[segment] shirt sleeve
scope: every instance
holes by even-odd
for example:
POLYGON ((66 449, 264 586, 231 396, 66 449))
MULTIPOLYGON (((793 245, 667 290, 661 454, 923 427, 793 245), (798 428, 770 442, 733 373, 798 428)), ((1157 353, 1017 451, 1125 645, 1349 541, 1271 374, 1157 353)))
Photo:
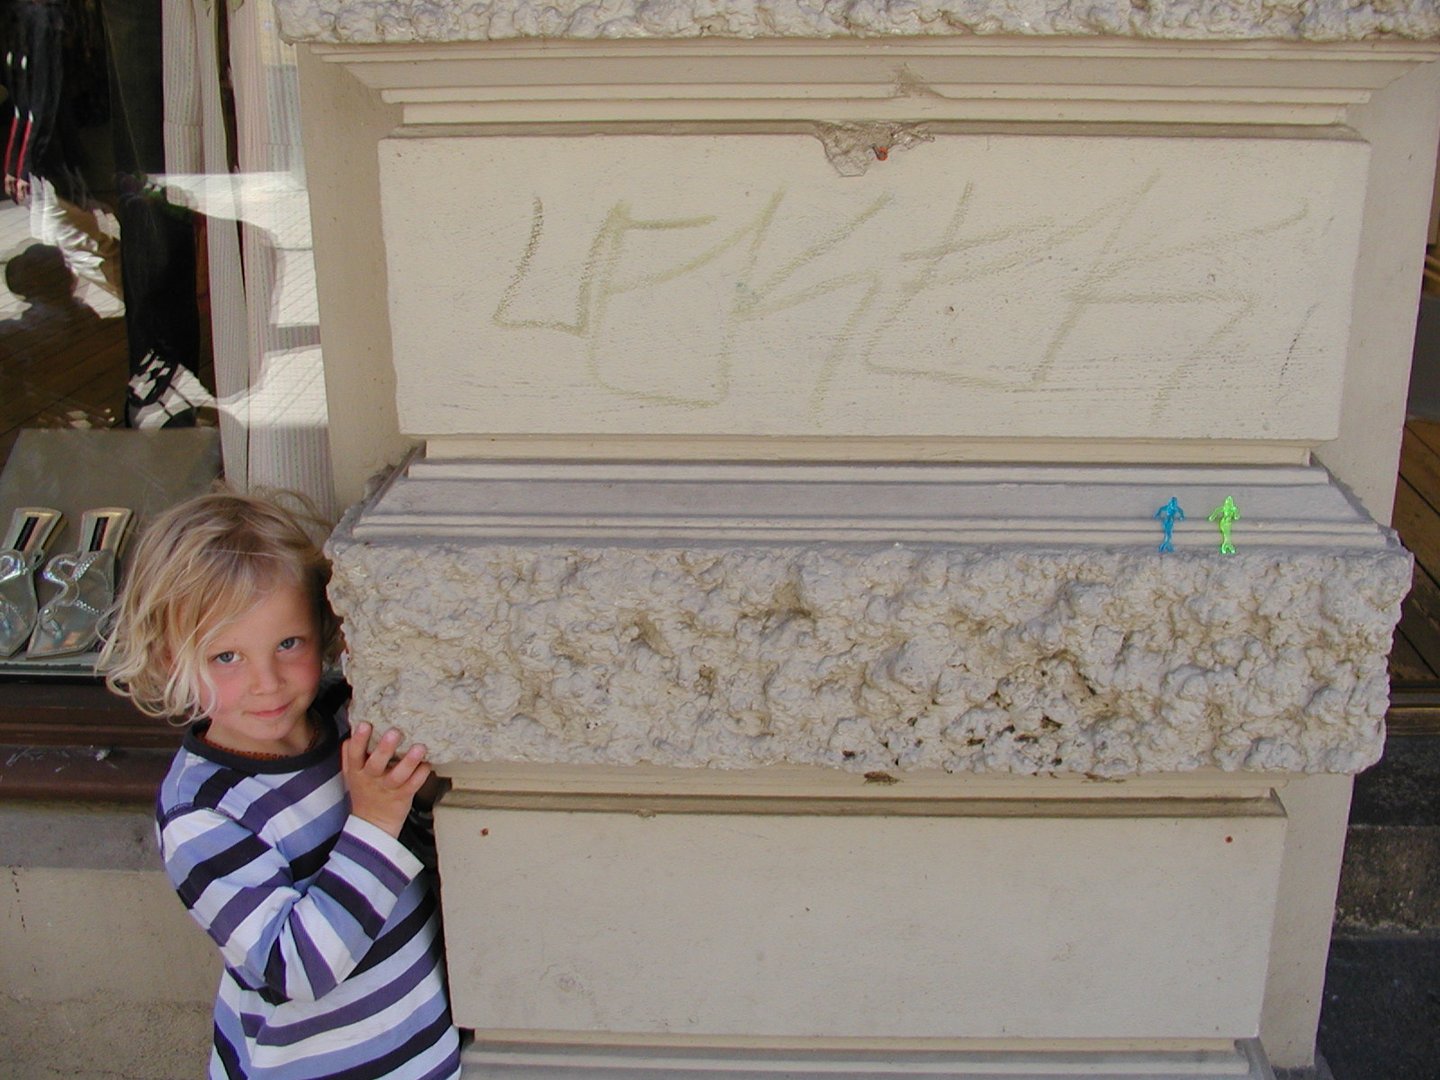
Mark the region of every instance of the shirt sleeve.
POLYGON ((353 815, 348 818, 320 872, 303 888, 296 886, 288 859, 250 830, 216 810, 195 809, 175 816, 160 829, 160 843, 166 870, 191 915, 219 946, 227 966, 254 990, 267 991, 278 1000, 316 1000, 350 975, 376 939, 406 886, 422 871, 422 863, 386 832, 353 815))

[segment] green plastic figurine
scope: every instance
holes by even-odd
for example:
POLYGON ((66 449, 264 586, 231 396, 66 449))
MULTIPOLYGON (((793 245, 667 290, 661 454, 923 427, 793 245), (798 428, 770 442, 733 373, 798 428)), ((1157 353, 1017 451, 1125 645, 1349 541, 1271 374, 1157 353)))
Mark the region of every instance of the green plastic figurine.
POLYGON ((1235 548, 1231 540, 1231 531, 1233 522, 1239 519, 1240 514, 1232 496, 1227 495, 1222 505, 1214 509, 1208 516, 1209 521, 1217 524, 1221 535, 1220 553, 1229 555, 1235 553, 1235 548))

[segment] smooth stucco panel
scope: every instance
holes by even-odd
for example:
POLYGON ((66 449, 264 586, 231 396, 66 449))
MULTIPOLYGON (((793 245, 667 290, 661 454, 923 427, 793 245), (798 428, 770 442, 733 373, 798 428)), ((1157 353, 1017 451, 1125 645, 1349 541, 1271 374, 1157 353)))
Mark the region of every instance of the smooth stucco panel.
POLYGON ((439 808, 449 970, 457 1022, 483 1029, 628 1032, 698 1036, 857 1037, 1234 1038, 1252 1035, 1263 987, 1284 821, 1270 802, 1170 807, 1159 817, 1127 807, 1066 804, 1035 815, 1021 804, 968 814, 964 801, 949 804, 941 817, 726 813, 720 799, 711 814, 594 813, 439 808))
POLYGON ((1325 440, 1337 430, 1367 147, 1343 138, 1206 138, 938 135, 873 163, 862 176, 841 176, 818 137, 798 135, 394 138, 382 144, 382 192, 400 427, 413 435, 537 434, 984 437, 1325 440))
MULTIPOLYGON (((19 1080, 58 1080, 81 1077, 122 1077, 151 1080, 201 1075, 209 1051, 212 1001, 219 976, 219 956, 211 942, 190 919, 161 870, 115 870, 33 864, 4 866, 0 890, 0 1074, 19 1080)), ((4 857, 47 862, 36 840, 25 849, 12 848, 4 857)), ((97 822, 109 841, 120 824, 115 814, 97 822)), ((131 851, 112 851, 107 857, 115 862, 132 862, 131 851)), ((73 862, 67 852, 50 862, 73 862)))

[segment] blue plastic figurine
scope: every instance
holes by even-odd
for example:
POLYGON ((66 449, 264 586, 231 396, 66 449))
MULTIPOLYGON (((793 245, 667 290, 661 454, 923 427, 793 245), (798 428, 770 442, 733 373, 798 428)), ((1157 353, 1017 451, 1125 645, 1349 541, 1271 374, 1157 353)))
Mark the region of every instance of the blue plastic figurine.
POLYGON ((1153 516, 1161 522, 1165 537, 1157 550, 1161 553, 1173 552, 1173 532, 1176 521, 1185 521, 1185 515, 1176 498, 1172 496, 1167 503, 1158 509, 1153 516))
POLYGON ((1220 554, 1235 554, 1235 549, 1231 539, 1231 531, 1233 522, 1239 519, 1240 514, 1232 496, 1227 495, 1222 505, 1214 509, 1208 516, 1209 521, 1217 524, 1221 535, 1220 554))

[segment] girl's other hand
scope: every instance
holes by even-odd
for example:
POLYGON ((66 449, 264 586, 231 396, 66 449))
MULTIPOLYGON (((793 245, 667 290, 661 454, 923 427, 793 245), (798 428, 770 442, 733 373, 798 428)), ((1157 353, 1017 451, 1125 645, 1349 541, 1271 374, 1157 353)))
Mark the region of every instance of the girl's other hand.
POLYGON ((388 729, 377 742, 373 751, 368 748, 372 725, 362 723, 355 726, 351 736, 341 747, 342 775, 350 795, 352 813, 398 838, 416 794, 432 774, 431 766, 425 761, 426 749, 421 743, 411 746, 404 755, 396 758, 395 754, 403 735, 395 729, 388 729))

